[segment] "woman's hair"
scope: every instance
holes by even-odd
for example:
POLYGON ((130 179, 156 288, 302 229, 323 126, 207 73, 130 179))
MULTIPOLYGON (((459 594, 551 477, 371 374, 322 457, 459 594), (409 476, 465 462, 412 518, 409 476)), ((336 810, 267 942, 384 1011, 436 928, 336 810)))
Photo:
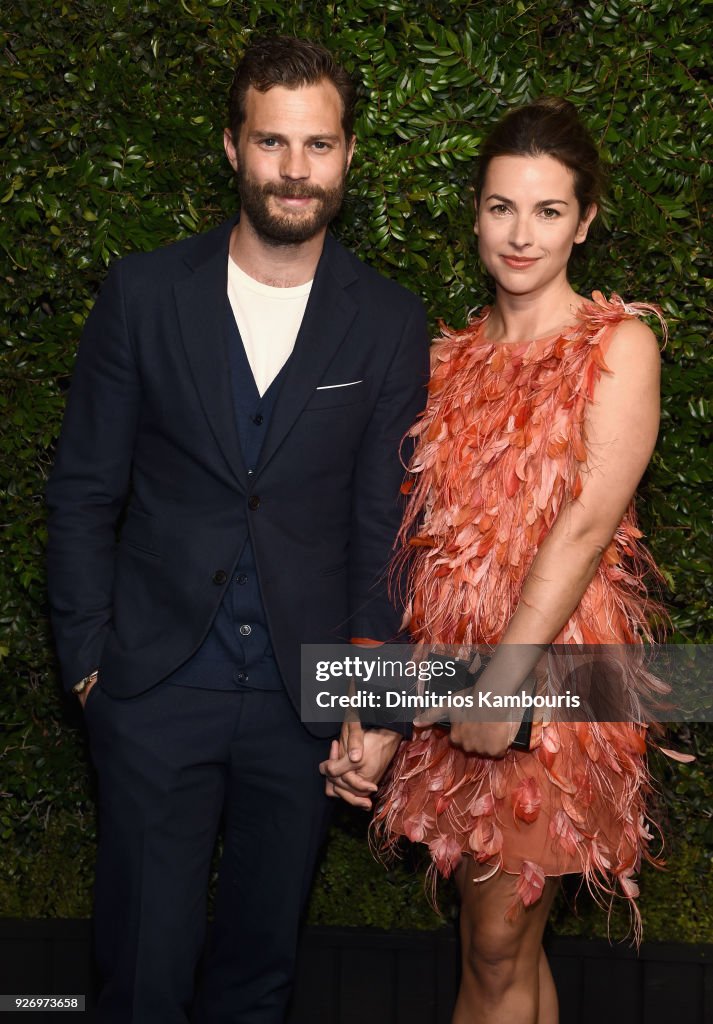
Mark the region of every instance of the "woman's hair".
POLYGON ((508 113, 496 124, 481 146, 474 185, 476 198, 479 202, 488 166, 491 160, 500 156, 551 156, 569 169, 574 177, 574 190, 582 218, 592 204, 599 201, 604 181, 604 174, 598 150, 589 132, 580 119, 576 109, 569 101, 556 97, 541 97, 533 102, 508 113))
POLYGON ((339 94, 342 105, 342 125, 347 141, 351 140, 356 103, 356 86, 348 73, 334 58, 326 48, 315 42, 283 35, 259 37, 249 45, 235 71, 229 95, 228 125, 235 143, 245 117, 245 97, 250 86, 260 92, 265 92, 277 85, 293 89, 327 80, 333 84, 339 94))

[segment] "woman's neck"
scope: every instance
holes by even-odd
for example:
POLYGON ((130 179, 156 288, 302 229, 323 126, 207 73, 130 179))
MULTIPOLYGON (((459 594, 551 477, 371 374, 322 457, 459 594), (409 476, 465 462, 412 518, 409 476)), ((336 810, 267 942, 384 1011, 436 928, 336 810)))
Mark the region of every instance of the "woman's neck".
POLYGON ((545 290, 520 295, 507 291, 496 285, 496 299, 488 318, 486 333, 488 340, 495 343, 514 343, 533 340, 553 334, 571 323, 582 300, 566 279, 550 286, 545 290))

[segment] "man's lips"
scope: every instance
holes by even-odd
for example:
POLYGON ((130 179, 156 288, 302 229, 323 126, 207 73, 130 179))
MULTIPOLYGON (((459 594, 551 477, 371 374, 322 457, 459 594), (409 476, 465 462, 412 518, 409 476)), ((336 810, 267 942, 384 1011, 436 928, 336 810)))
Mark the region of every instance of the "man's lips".
POLYGON ((317 196, 307 196, 281 195, 273 192, 272 196, 276 201, 278 209, 282 211, 286 216, 289 213, 303 213, 310 212, 315 204, 320 201, 317 196))
POLYGON ((313 201, 317 197, 311 196, 288 196, 276 195, 275 197, 281 202, 291 205, 299 205, 297 206, 305 205, 313 201))
POLYGON ((501 259, 509 266, 515 269, 525 269, 531 266, 538 261, 539 258, 530 258, 507 255, 501 255, 501 259))

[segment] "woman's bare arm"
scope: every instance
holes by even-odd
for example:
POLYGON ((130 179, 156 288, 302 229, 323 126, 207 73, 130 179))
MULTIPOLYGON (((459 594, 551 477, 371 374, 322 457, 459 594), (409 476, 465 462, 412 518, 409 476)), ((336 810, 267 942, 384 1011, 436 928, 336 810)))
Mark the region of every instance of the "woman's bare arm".
MULTIPOLYGON (((547 645, 560 633, 579 603, 617 529, 654 450, 659 424, 660 359, 656 337, 647 326, 634 319, 619 324, 605 358, 611 373, 602 372, 585 420, 588 461, 580 496, 565 507, 542 544, 527 576, 520 601, 501 640, 498 652, 478 684, 503 693, 515 692, 539 659, 536 645, 547 645)), ((503 753, 518 726, 462 722, 452 724, 452 741, 467 750, 497 756, 503 753)))

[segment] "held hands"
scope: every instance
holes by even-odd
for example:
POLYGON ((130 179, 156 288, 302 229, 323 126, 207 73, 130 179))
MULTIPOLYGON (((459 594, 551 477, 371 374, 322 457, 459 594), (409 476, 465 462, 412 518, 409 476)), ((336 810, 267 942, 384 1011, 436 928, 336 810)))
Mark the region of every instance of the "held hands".
POLYGON ((320 764, 320 771, 326 778, 326 794, 332 797, 340 797, 351 804, 369 811, 372 807, 372 799, 378 788, 378 783, 389 764, 402 738, 399 734, 387 729, 373 729, 365 731, 356 716, 348 716, 343 723, 339 740, 332 741, 329 759, 320 764))

